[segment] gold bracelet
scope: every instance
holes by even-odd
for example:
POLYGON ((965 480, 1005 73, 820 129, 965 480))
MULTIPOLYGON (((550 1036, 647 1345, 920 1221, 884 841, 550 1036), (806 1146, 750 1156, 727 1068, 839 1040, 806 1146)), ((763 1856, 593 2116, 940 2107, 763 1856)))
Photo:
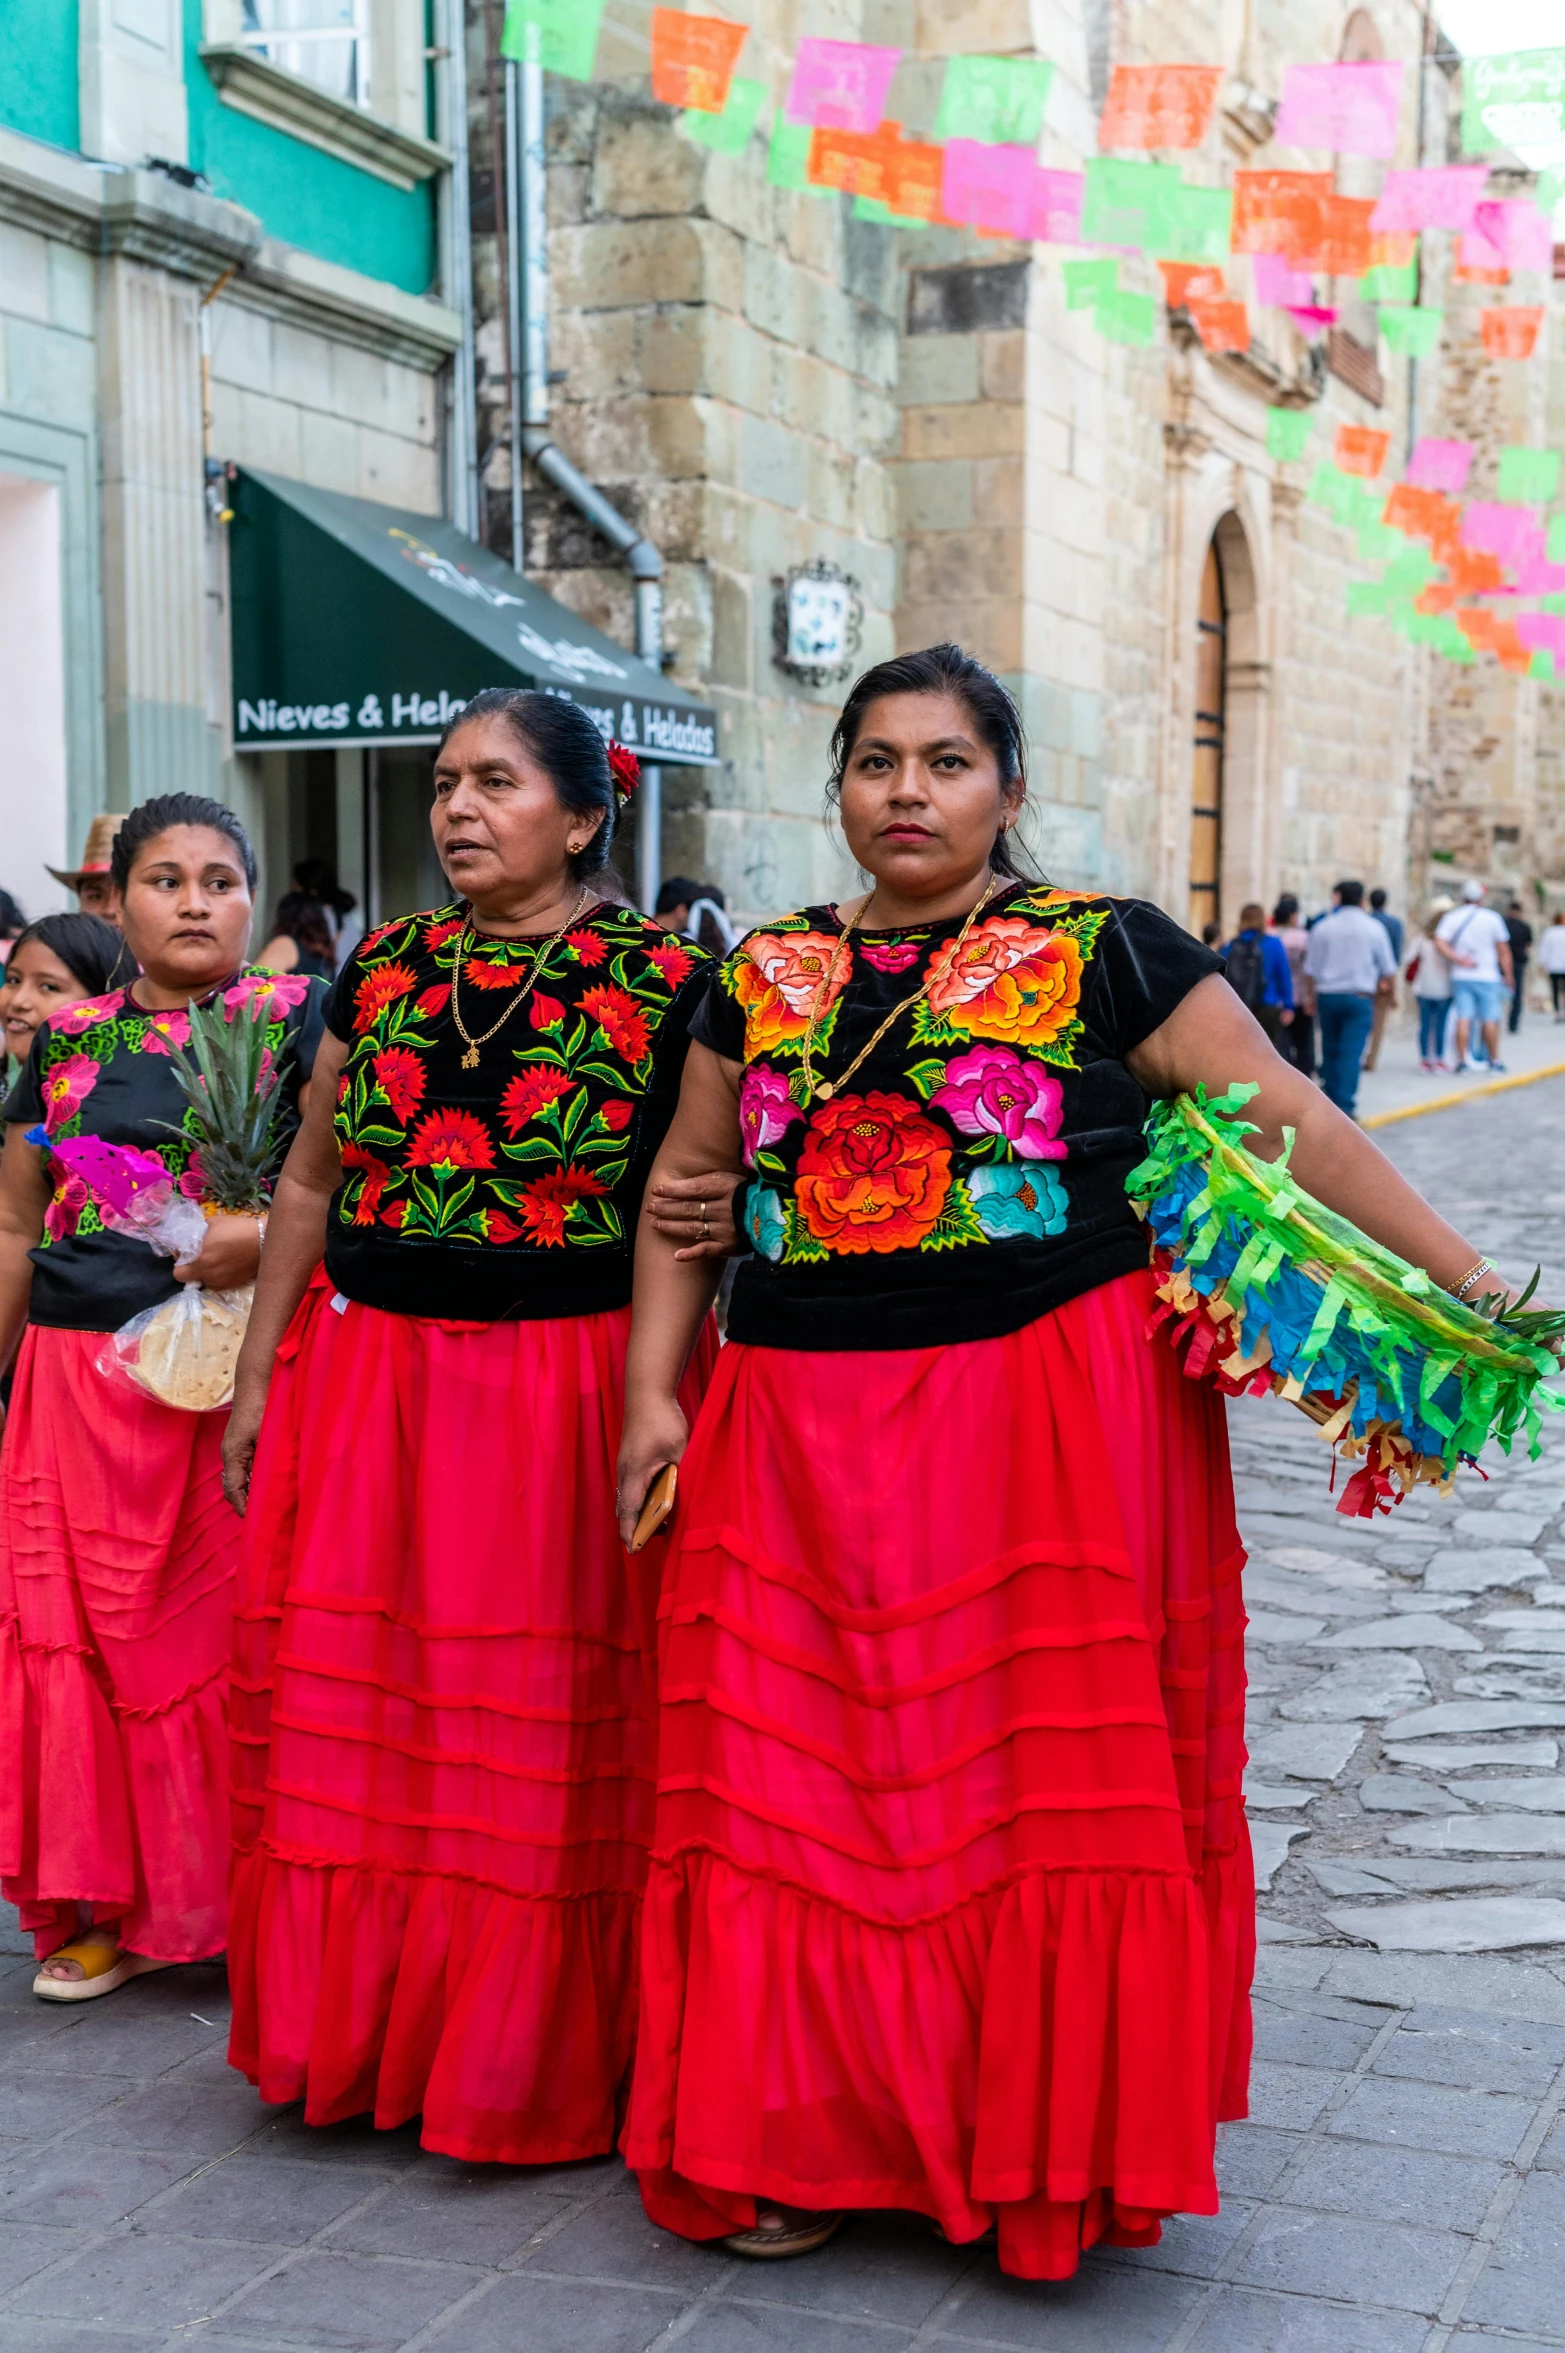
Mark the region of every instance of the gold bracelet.
POLYGON ((1495 1270, 1490 1262, 1481 1258, 1466 1274, 1459 1285, 1450 1287, 1450 1294, 1460 1301, 1464 1301, 1468 1290, 1486 1274, 1492 1274, 1495 1270))

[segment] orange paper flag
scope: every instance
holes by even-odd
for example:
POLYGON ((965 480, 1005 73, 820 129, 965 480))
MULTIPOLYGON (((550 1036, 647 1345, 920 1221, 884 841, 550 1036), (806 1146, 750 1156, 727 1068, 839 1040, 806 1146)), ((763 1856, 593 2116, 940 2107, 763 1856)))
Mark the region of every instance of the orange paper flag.
POLYGON ((945 156, 943 146, 900 139, 888 151, 885 166, 886 194, 884 201, 890 211, 902 218, 937 224, 945 222, 942 201, 945 156))
POLYGON ((1370 267, 1404 268, 1416 259, 1419 240, 1417 232, 1391 232, 1374 235, 1370 248, 1370 267))
POLYGON ((894 167, 893 159, 900 142, 900 124, 884 120, 872 134, 817 127, 811 134, 806 176, 810 185, 839 190, 889 206, 889 190, 894 167))
POLYGON ((1358 425, 1344 424, 1338 427, 1335 439, 1335 461, 1340 471, 1372 480, 1381 470, 1390 442, 1390 433, 1358 425))
POLYGON ((1459 591, 1454 583, 1433 583, 1421 591, 1415 599, 1415 611, 1425 615, 1435 615, 1451 611, 1459 591))
POLYGON ((1206 139, 1222 77, 1222 68, 1191 65, 1123 65, 1115 67, 1097 132, 1100 151, 1120 150, 1195 149, 1206 139))
POLYGON ((1483 346, 1488 355, 1495 358, 1524 360, 1532 356, 1543 317, 1541 306, 1487 308, 1481 314, 1480 322, 1483 346))
POLYGON ((1391 491, 1383 511, 1383 522, 1411 536, 1458 546, 1461 514, 1460 503, 1438 491, 1420 488, 1408 483, 1398 483, 1391 491))
POLYGON ((1457 545, 1443 559, 1449 574, 1449 583, 1453 594, 1479 594, 1498 589, 1504 585, 1504 568, 1499 557, 1489 552, 1470 549, 1457 545))
POLYGON ((662 103, 720 114, 727 104, 733 74, 749 28, 710 17, 688 15, 658 6, 651 14, 651 64, 653 97, 662 103))
POLYGON ((1452 267, 1451 278, 1454 283, 1484 285, 1499 287, 1509 285, 1511 281, 1511 272, 1503 267, 1487 267, 1457 263, 1452 267))
POLYGON ((1166 305, 1171 310, 1183 308, 1193 299, 1221 299, 1227 292, 1222 271, 1210 265, 1160 260, 1157 265, 1164 283, 1166 305))
POLYGON ((1361 276, 1370 268, 1373 239, 1368 225, 1377 200, 1349 198, 1332 194, 1322 202, 1317 219, 1308 225, 1301 223, 1296 238, 1286 242, 1283 249, 1291 267, 1338 276, 1361 276))
POLYGON ((1246 305, 1239 299, 1190 296, 1187 306, 1203 347, 1209 351, 1247 352, 1251 341, 1246 305))
POLYGON ((1234 173, 1234 204, 1231 241, 1234 252, 1282 254, 1298 243, 1303 235, 1318 230, 1322 205, 1332 194, 1332 174, 1297 171, 1242 171, 1234 173))

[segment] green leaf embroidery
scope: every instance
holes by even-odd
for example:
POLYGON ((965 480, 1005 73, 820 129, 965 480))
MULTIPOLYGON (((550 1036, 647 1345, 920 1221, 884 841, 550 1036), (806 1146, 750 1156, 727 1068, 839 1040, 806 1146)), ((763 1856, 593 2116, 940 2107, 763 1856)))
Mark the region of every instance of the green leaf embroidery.
POLYGON ((786 1203, 784 1241, 782 1257, 784 1263, 824 1263, 831 1255, 827 1248, 812 1235, 800 1216, 795 1202, 791 1199, 786 1203))
POLYGON ((954 1180, 940 1218, 926 1233, 919 1244, 921 1251, 936 1251, 985 1242, 987 1238, 974 1210, 965 1186, 958 1180, 954 1180))
POLYGON ((932 1059, 909 1066, 905 1074, 926 1102, 945 1079, 946 1064, 942 1061, 932 1059))

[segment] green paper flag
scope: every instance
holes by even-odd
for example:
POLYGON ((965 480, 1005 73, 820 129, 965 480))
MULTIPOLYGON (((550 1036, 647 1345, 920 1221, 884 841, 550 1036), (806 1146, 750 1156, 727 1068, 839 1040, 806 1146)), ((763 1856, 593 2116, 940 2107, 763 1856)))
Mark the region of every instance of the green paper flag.
POLYGON ((1051 61, 960 54, 949 59, 932 139, 939 144, 958 138, 989 144, 1011 144, 1035 147, 1041 137, 1046 106, 1055 70, 1051 61))
POLYGON ((540 64, 547 70, 582 81, 591 79, 605 0, 508 0, 500 48, 503 56, 520 62, 540 64))
POLYGON ((1501 503, 1529 505, 1546 503, 1556 495, 1560 473, 1560 457, 1558 452, 1524 447, 1509 447, 1501 451, 1498 472, 1497 497, 1501 503))
POLYGON ((1412 304, 1416 301, 1418 272, 1416 263, 1401 266, 1382 264, 1371 268, 1360 280, 1358 290, 1359 300, 1375 303, 1412 304))
POLYGON ((1149 248, 1151 223, 1163 224, 1168 216, 1172 193, 1181 186, 1177 166, 1099 157, 1087 159, 1080 233, 1082 243, 1149 248))
POLYGON ((1384 584, 1392 594, 1416 593, 1434 577, 1436 567, 1432 558, 1424 548, 1414 545, 1399 548, 1383 576, 1384 584))
POLYGON ((1551 222, 1565 192, 1565 169, 1551 169, 1539 173, 1533 196, 1534 205, 1551 222))
POLYGON ((686 108, 681 117, 681 126, 687 136, 715 152, 728 155, 743 154, 758 123, 768 93, 766 83, 736 75, 731 79, 728 98, 720 114, 686 108))
POLYGON ((1357 522, 1357 549, 1361 560, 1372 562, 1387 562, 1393 559, 1403 543, 1401 534, 1380 520, 1377 514, 1366 514, 1361 510, 1357 522))
MULTIPOLYGON (((1546 559, 1551 562, 1565 562, 1565 515, 1557 515, 1549 520, 1546 543, 1546 559)), ((1565 612, 1565 596, 1556 601, 1545 598, 1544 609, 1565 612)))
POLYGON ((1103 298, 1115 292, 1118 286, 1118 261, 1112 258, 1106 258, 1064 263, 1063 271, 1067 311, 1095 308, 1103 298))
MULTIPOLYGON (((1556 527, 1565 523, 1565 517, 1555 517, 1550 526, 1550 547, 1548 551, 1550 560, 1565 560, 1565 531, 1556 532, 1556 527)), ((1541 611, 1555 615, 1565 615, 1565 593, 1550 593, 1539 599, 1541 611)))
POLYGON ((1444 312, 1441 307, 1420 305, 1383 305, 1378 312, 1379 329, 1390 351, 1417 358, 1429 357, 1436 351, 1443 328, 1444 312))
POLYGON ((1533 653, 1528 673, 1530 677, 1552 682, 1556 676, 1553 654, 1545 649, 1537 649, 1533 653))
POLYGON ((809 124, 790 124, 780 110, 773 125, 768 158, 768 179, 773 186, 823 197, 832 191, 812 185, 807 179, 807 167, 814 127, 809 124))
POLYGON ((1370 614, 1383 614, 1387 609, 1388 593, 1384 582, 1367 581, 1363 582, 1349 582, 1347 590, 1347 613, 1350 618, 1370 614))
POLYGON ((916 216, 901 216, 894 213, 880 200, 861 196, 854 199, 853 218, 903 229, 926 229, 932 224, 916 216))
POLYGON ((1298 461, 1304 456, 1314 422, 1311 410, 1269 407, 1267 414, 1267 448, 1269 456, 1279 461, 1288 462, 1298 461))
POLYGON ((1465 57, 1462 62, 1463 103, 1462 144, 1466 154, 1479 154, 1494 148, 1549 144, 1565 136, 1565 49, 1537 49, 1498 55, 1465 57))
POLYGON ((1221 264, 1227 261, 1231 244, 1233 191, 1186 184, 1177 178, 1167 193, 1163 210, 1150 215, 1147 249, 1159 257, 1175 260, 1221 264))
POLYGON ((1306 495, 1310 502, 1322 506, 1338 523, 1356 529, 1379 520, 1384 501, 1381 495, 1367 491, 1367 486, 1357 477, 1347 474, 1330 462, 1321 462, 1316 466, 1306 495))
POLYGON ((1134 347, 1148 347, 1155 342, 1158 304, 1153 296, 1115 287, 1099 300, 1093 315, 1095 327, 1106 339, 1134 347))

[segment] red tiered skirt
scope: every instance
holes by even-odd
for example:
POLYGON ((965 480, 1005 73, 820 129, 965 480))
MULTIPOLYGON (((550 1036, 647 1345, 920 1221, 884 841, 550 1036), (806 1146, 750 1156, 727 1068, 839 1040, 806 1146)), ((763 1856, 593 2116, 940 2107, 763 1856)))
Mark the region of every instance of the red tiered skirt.
POLYGON ((0 1883, 44 1957, 75 1937, 82 1901, 136 1953, 174 1962, 210 1957, 225 1946, 228 1854, 225 1704, 233 1581, 240 1526, 221 1494, 220 1446, 227 1414, 181 1412, 95 1370, 104 1334, 31 1326, 23 1338, 0 1458, 0 1883))
MULTIPOLYGON (((620 1544, 612 1511, 629 1310, 549 1321, 446 1325, 349 1304, 339 1313, 318 1284, 281 1349, 257 1457, 242 1558, 232 1697, 235 1847, 229 1967, 235 2005, 230 2057, 272 2102, 304 2097, 310 2124, 369 2111, 386 2128, 422 2112, 424 2145, 468 2160, 563 2161, 609 2150, 619 2127, 634 2038, 637 1933, 654 1804, 654 1613, 662 1545, 632 1559, 620 1544)), ((709 1334, 690 1383, 693 1411, 715 1343, 709 1334)))
POLYGON ((644 1923, 640 2047, 625 2146, 652 2218, 694 2239, 750 2224, 756 2194, 807 2208, 894 2207, 926 2212, 963 2242, 997 2221, 1001 2267, 1024 2277, 1066 2277, 1094 2240, 1150 2244, 1172 2211, 1215 2212, 1215 2123, 1246 2112, 1254 1883, 1241 1804, 1243 1674, 1240 1566, 1221 1401, 1146 1334, 1151 1278, 1124 1276, 1004 1339, 925 1350, 817 1355, 740 1345, 725 1349, 682 1473, 677 1547, 664 1596, 658 1808, 644 1923))

